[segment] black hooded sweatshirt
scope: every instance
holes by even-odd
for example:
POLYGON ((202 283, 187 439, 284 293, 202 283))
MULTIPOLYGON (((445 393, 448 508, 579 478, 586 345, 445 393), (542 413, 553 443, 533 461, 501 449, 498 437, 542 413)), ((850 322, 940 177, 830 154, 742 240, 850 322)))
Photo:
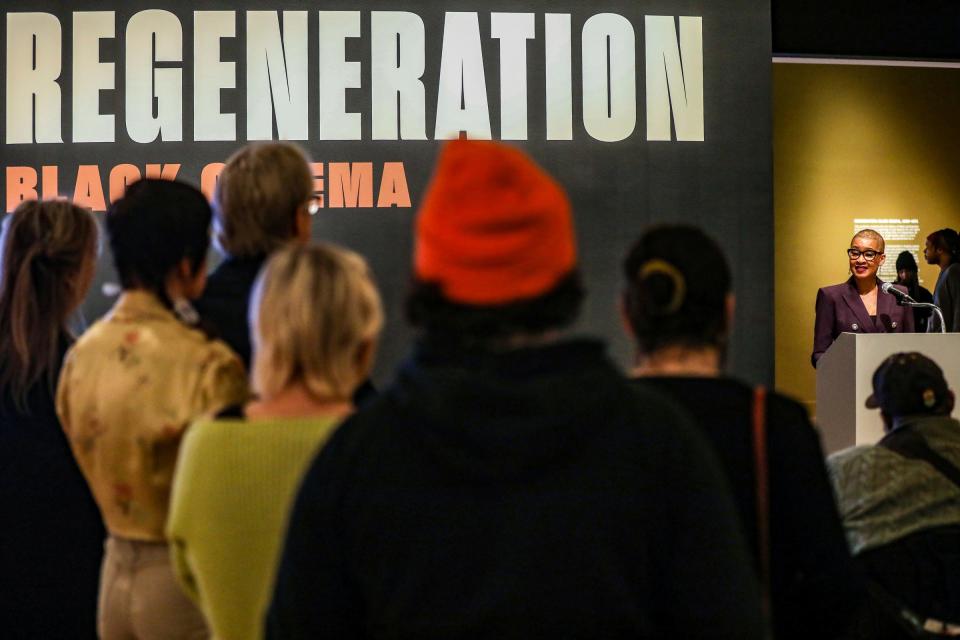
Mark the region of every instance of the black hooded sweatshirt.
POLYGON ((268 638, 759 638, 762 634, 758 590, 727 488, 711 452, 689 422, 666 400, 654 392, 633 388, 605 357, 600 342, 574 341, 498 354, 450 354, 424 344, 401 368, 395 386, 341 426, 307 472, 293 511, 267 625, 268 638))

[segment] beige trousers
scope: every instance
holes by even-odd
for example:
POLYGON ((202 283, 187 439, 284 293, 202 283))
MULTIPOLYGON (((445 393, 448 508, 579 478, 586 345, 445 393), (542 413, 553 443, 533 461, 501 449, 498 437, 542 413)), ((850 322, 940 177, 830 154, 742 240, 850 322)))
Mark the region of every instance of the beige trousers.
POLYGON ((193 603, 180 589, 172 570, 168 546, 164 543, 135 541, 110 536, 106 543, 101 575, 98 620, 98 629, 101 640, 201 640, 209 636, 203 616, 193 603))

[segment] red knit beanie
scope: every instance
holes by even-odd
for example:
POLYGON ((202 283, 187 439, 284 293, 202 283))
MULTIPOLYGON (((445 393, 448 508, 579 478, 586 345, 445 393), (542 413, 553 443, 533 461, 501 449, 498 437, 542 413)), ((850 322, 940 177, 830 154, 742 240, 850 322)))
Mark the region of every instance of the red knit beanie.
POLYGON ((522 151, 503 144, 485 141, 456 140, 448 143, 441 152, 432 181, 427 190, 417 220, 414 271, 420 281, 437 283, 445 297, 452 302, 480 306, 496 306, 542 295, 551 289, 576 266, 576 250, 570 203, 563 189, 522 151))

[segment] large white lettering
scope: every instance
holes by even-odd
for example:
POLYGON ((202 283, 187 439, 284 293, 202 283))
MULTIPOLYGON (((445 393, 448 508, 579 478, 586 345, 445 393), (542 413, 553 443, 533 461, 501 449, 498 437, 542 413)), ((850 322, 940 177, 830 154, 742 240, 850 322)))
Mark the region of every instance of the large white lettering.
POLYGON ((277 12, 271 11, 252 11, 247 13, 247 137, 251 140, 273 139, 273 116, 271 104, 276 115, 277 132, 280 139, 305 141, 308 137, 308 64, 307 11, 284 11, 282 40, 277 12), (268 94, 273 100, 264 99, 268 94))
POLYGON ((371 54, 372 136, 374 140, 398 140, 398 115, 400 138, 408 140, 426 140, 425 121, 425 89, 422 80, 425 68, 425 32, 423 20, 417 14, 406 12, 383 12, 373 11, 371 15, 371 54))
POLYGON ((677 141, 704 141, 702 17, 679 17, 680 32, 679 45, 673 16, 645 16, 645 42, 647 113, 647 140, 671 140, 671 112, 677 141))
POLYGON ((615 142, 625 139, 634 131, 636 124, 635 35, 631 24, 625 17, 615 14, 606 13, 593 16, 584 24, 582 37, 583 101, 583 115, 585 130, 595 139, 606 142, 615 142))
POLYGON ((234 11, 195 11, 194 16, 194 138, 199 141, 236 140, 236 114, 221 112, 221 90, 236 88, 236 63, 221 61, 220 39, 235 37, 236 16, 234 11))
POLYGON ((74 12, 73 17, 73 87, 72 138, 74 142, 113 142, 115 138, 115 123, 113 114, 101 114, 99 109, 100 91, 115 89, 115 77, 114 64, 99 61, 100 39, 115 38, 115 11, 99 11, 95 12, 74 12))
POLYGON ((170 12, 161 10, 147 10, 135 14, 128 23, 126 33, 126 123, 128 134, 133 141, 140 143, 151 143, 159 137, 162 141, 182 141, 182 70, 178 68, 155 68, 155 62, 182 62, 182 27, 178 18, 170 12))
POLYGON ((501 140, 527 140, 527 40, 535 38, 534 13, 492 13, 491 18, 491 37, 500 40, 500 90, 501 140))
POLYGON ((6 142, 10 144, 31 143, 61 143, 61 91, 57 81, 61 72, 62 49, 61 38, 61 24, 56 17, 48 13, 11 13, 7 15, 6 122, 6 142))
POLYGON ((361 70, 359 62, 346 61, 346 38, 355 38, 360 36, 360 11, 320 11, 319 50, 320 120, 320 139, 329 140, 361 140, 361 115, 357 113, 346 113, 346 89, 361 87, 361 70))
POLYGON ((463 131, 468 138, 491 139, 491 130, 479 29, 478 15, 474 12, 448 12, 445 16, 435 129, 435 139, 455 139, 463 131))

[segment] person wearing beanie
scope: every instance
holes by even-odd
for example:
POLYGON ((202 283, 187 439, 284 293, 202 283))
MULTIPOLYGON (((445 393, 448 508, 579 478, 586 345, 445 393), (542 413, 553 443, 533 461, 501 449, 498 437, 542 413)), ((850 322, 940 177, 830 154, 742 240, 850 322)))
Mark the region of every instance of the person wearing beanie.
POLYGON ((339 427, 308 470, 293 510, 266 628, 267 638, 757 638, 763 635, 759 590, 721 473, 706 444, 675 406, 654 392, 632 388, 606 356, 600 341, 570 338, 565 330, 576 320, 582 297, 570 204, 562 188, 523 152, 497 142, 455 141, 444 146, 416 221, 413 283, 407 306, 408 317, 422 335, 391 387, 339 427))
MULTIPOLYGON (((916 260, 911 252, 904 250, 898 256, 896 262, 897 278, 894 283, 906 287, 908 295, 918 302, 925 303, 933 303, 933 295, 930 291, 919 284, 918 267, 916 260)), ((927 333, 928 322, 932 312, 930 308, 921 308, 913 307, 915 333, 927 333)))
POLYGON ((734 296, 731 272, 720 246, 702 230, 688 225, 663 225, 649 228, 630 249, 623 263, 625 286, 622 303, 625 324, 636 345, 635 384, 663 391, 687 407, 718 455, 732 487, 742 526, 751 544, 756 568, 769 598, 775 639, 781 640, 838 637, 849 620, 851 607, 863 596, 863 585, 848 550, 825 468, 822 447, 806 411, 799 403, 778 393, 757 389, 723 373, 727 346, 732 328, 734 296), (766 472, 758 471, 758 450, 765 461, 766 472), (756 428, 760 427, 765 445, 757 447, 756 428), (755 419, 758 409, 764 419, 759 425, 755 419))
POLYGON ((871 582, 871 598, 861 614, 857 637, 885 639, 960 635, 960 441, 960 422, 951 417, 956 401, 940 367, 931 359, 917 352, 893 353, 876 369, 866 407, 879 410, 886 435, 875 445, 856 446, 833 454, 827 462, 851 550, 871 582))
MULTIPOLYGON (((955 229, 945 228, 931 233, 925 240, 924 257, 927 263, 938 266, 940 270, 934 289, 934 302, 940 309, 943 315, 947 332, 960 332, 960 260, 960 236, 955 229)), ((927 326, 928 332, 942 332, 939 317, 934 316, 927 326)))

